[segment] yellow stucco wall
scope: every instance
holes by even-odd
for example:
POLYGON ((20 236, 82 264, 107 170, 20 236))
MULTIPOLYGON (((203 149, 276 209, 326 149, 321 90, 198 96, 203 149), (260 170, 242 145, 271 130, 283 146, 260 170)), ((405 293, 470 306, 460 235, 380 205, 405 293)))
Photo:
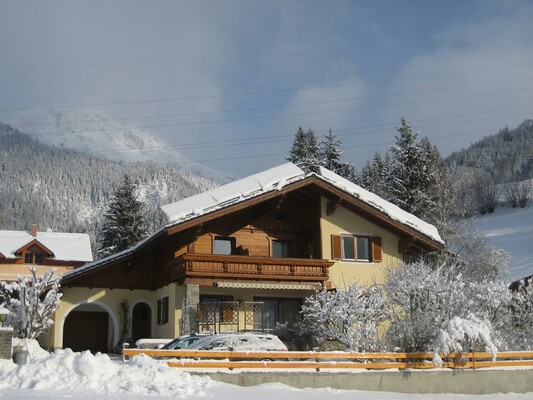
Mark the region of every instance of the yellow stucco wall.
POLYGON ((378 236, 382 238, 382 262, 366 262, 344 261, 337 260, 334 265, 330 268, 330 279, 335 287, 342 289, 351 284, 356 283, 366 286, 374 282, 382 282, 384 269, 388 266, 393 266, 397 265, 402 261, 402 257, 398 250, 398 237, 390 232, 342 207, 338 207, 332 215, 326 215, 327 200, 322 197, 321 206, 321 231, 322 253, 324 259, 332 259, 332 254, 331 235, 344 233, 357 234, 372 236, 378 236))
POLYGON ((182 311, 174 309, 181 307, 182 293, 183 289, 174 284, 170 284, 156 291, 115 289, 64 288, 61 304, 55 315, 53 328, 40 338, 41 345, 51 349, 61 348, 63 343, 63 329, 65 320, 69 313, 82 304, 92 304, 108 312, 110 319, 109 328, 110 347, 117 343, 121 330, 121 310, 120 303, 125 299, 129 304, 129 331, 131 335, 131 315, 133 307, 140 302, 148 304, 151 310, 151 320, 152 338, 174 338, 179 330, 179 321, 182 311), (166 296, 169 296, 169 321, 163 325, 157 325, 157 300, 166 296))

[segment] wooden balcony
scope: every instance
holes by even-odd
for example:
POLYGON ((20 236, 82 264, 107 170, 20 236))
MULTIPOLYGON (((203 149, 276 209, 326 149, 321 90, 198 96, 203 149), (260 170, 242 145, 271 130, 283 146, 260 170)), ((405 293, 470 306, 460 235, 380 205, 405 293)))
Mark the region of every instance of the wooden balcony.
POLYGON ((225 279, 234 280, 277 281, 316 283, 326 281, 329 276, 329 267, 334 263, 327 260, 317 259, 283 258, 260 257, 186 253, 176 259, 180 278, 189 281, 193 278, 213 281, 225 279))

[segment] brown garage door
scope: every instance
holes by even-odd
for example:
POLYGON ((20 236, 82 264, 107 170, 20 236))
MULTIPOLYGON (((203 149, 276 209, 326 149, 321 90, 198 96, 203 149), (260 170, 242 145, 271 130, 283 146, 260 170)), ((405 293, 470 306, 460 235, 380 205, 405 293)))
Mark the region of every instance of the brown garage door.
POLYGON ((108 312, 73 311, 67 317, 65 321, 63 336, 63 348, 70 348, 74 351, 80 351, 89 350, 94 353, 99 352, 108 352, 108 312))

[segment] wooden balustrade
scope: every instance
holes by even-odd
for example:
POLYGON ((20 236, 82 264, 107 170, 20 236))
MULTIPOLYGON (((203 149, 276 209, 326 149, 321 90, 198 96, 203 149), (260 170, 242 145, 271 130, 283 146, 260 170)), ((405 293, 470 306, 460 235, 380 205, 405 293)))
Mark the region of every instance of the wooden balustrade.
POLYGON ((329 267, 334 263, 328 260, 314 259, 260 257, 186 253, 176 259, 179 267, 179 272, 182 277, 198 277, 242 279, 313 282, 321 282, 327 280, 329 276, 329 267))

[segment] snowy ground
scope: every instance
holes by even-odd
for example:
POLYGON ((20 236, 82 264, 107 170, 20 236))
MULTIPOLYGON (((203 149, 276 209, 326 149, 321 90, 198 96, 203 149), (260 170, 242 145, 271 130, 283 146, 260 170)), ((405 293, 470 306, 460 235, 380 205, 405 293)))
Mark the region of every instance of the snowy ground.
POLYGON ((31 360, 25 365, 20 367, 10 361, 0 360, 0 399, 37 399, 42 400, 61 399, 94 400, 103 398, 113 400, 167 399, 270 400, 289 397, 293 400, 321 400, 326 397, 331 400, 346 400, 350 399, 371 400, 419 400, 423 399, 444 400, 474 399, 478 400, 501 399, 533 399, 533 394, 500 394, 475 396, 469 395, 419 395, 378 392, 344 391, 327 388, 321 389, 296 389, 279 384, 269 384, 245 388, 216 382, 204 377, 193 376, 185 372, 168 367, 165 363, 142 356, 134 358, 124 364, 101 354, 93 355, 89 352, 75 353, 68 349, 49 354, 30 343, 31 360))
POLYGON ((512 281, 526 277, 533 274, 533 205, 523 209, 497 208, 494 213, 478 217, 475 224, 478 229, 485 234, 490 245, 504 249, 511 256, 509 261, 512 281))

